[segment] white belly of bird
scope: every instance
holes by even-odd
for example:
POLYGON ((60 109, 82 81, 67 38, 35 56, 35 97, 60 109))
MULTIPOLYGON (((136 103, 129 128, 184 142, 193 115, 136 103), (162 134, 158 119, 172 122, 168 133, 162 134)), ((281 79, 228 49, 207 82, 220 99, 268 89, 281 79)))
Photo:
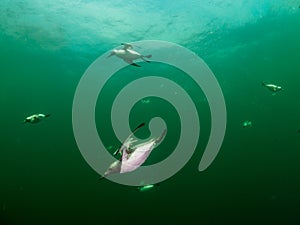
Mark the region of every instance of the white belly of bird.
POLYGON ((120 50, 116 55, 120 58, 127 60, 131 60, 129 61, 135 60, 140 58, 141 56, 140 54, 134 51, 126 50, 128 51, 120 50))

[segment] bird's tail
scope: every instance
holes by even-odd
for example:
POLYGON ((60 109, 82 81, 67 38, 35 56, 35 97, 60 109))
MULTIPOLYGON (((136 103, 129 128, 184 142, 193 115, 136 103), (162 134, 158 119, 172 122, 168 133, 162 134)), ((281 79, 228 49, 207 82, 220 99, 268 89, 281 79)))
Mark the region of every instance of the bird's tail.
POLYGON ((151 58, 152 56, 150 53, 149 55, 143 56, 147 58, 151 58))

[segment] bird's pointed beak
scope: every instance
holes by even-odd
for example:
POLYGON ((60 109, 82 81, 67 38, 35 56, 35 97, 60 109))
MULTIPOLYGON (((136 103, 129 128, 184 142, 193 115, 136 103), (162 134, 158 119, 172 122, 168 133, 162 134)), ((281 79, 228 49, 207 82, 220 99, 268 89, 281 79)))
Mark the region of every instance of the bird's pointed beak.
POLYGON ((113 51, 106 57, 108 58, 116 54, 115 53, 114 51, 113 51))

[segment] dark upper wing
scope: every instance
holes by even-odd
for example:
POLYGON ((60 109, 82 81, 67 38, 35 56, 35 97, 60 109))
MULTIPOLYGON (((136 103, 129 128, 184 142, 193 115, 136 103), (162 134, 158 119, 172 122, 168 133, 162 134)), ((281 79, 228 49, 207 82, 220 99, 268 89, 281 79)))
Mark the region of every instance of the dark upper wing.
POLYGON ((122 154, 122 151, 125 146, 126 149, 126 146, 124 145, 132 136, 135 132, 145 125, 145 123, 141 123, 140 125, 135 128, 132 132, 122 144, 118 150, 116 151, 115 152, 113 155, 117 155, 120 151, 122 154))

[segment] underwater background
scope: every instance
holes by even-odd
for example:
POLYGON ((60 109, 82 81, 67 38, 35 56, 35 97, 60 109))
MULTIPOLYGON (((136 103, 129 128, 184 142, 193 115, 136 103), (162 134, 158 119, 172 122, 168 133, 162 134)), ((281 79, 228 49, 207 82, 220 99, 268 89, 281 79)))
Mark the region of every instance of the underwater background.
MULTIPOLYGON (((283 225, 300 224, 300 91, 300 1, 292 0, 211 0, 159 1, 55 0, 51 1, 35 0, 0 0, 0 103, 1 107, 0 152, 0 224, 107 224, 240 224, 283 225), (139 63, 148 73, 136 72, 136 68, 128 66, 111 78, 99 96, 95 115, 97 126, 102 128, 99 135, 111 153, 122 143, 114 134, 110 119, 110 112, 113 99, 126 84, 148 74, 156 74, 175 81, 187 91, 193 100, 198 111, 201 124, 201 133, 196 151, 191 159, 180 172, 149 191, 141 192, 134 187, 121 185, 105 180, 98 181, 99 176, 82 157, 75 141, 72 126, 72 107, 75 90, 86 69, 101 55, 125 42, 132 42, 142 40, 160 40, 174 42, 191 50, 204 60, 216 76, 225 97, 227 112, 227 130, 221 150, 209 168, 202 172, 197 169, 210 133, 210 112, 205 96, 200 89, 179 70, 156 63, 139 63), (50 117, 38 124, 22 124, 23 119, 35 113, 50 113, 50 117), (275 95, 260 84, 263 82, 281 85, 285 89, 275 95), (252 127, 242 127, 245 120, 252 121, 252 127)), ((149 122, 152 117, 159 116, 165 120, 168 128, 166 139, 150 156, 145 164, 152 164, 166 158, 176 146, 180 132, 180 120, 173 106, 162 99, 150 97, 135 104, 129 122, 132 129, 141 122, 149 122)), ((138 137, 146 138, 150 135, 147 127, 138 137)))

